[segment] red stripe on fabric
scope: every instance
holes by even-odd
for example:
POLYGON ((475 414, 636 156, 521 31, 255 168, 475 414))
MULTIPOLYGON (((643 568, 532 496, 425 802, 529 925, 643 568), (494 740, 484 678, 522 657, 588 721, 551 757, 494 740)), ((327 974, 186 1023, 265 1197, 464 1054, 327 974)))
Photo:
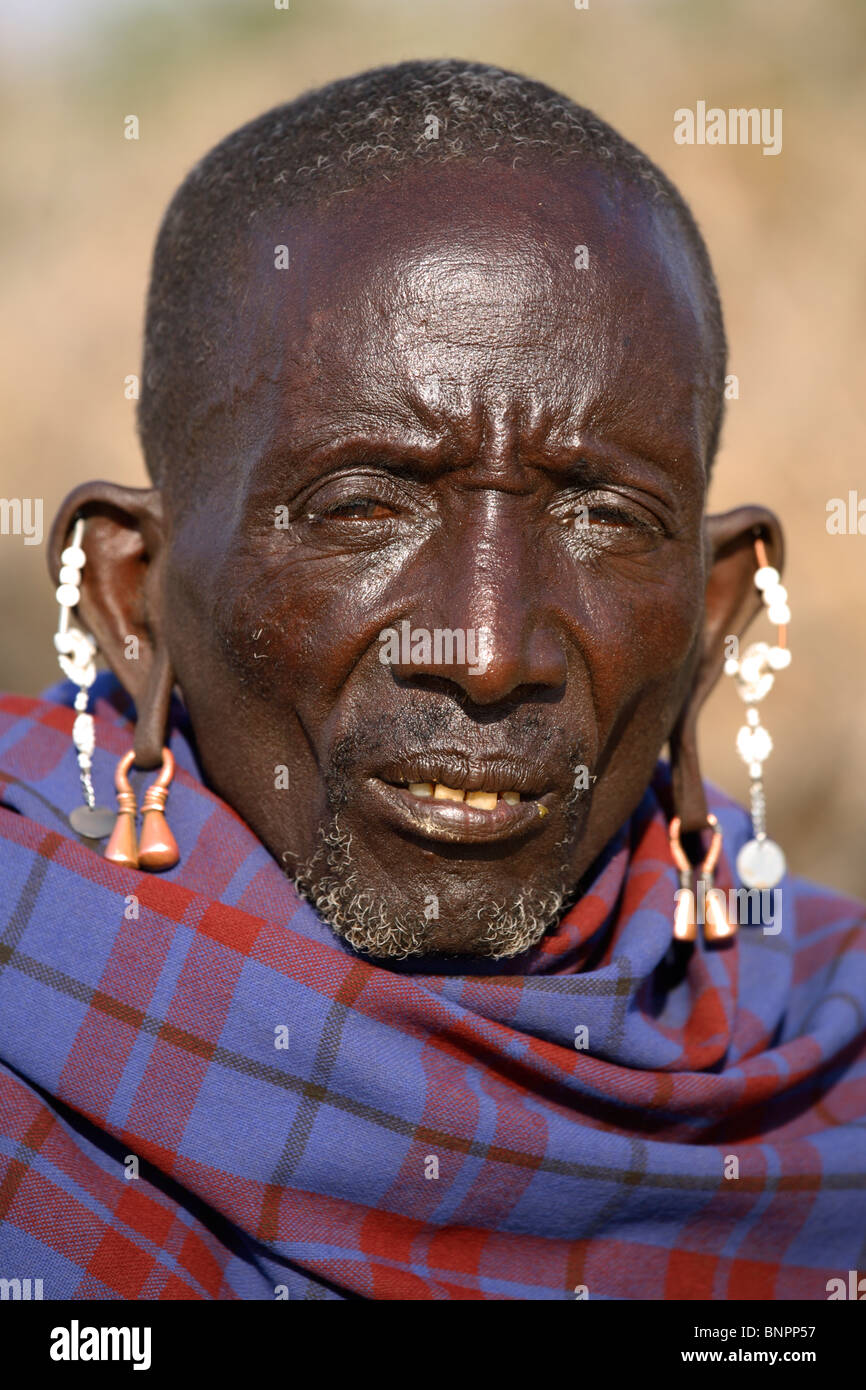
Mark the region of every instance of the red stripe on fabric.
POLYGON ((42 705, 38 715, 38 721, 44 727, 53 729, 63 733, 69 739, 76 716, 76 711, 70 707, 54 704, 42 705))
POLYGON ((163 1247, 174 1222, 178 1208, 175 1202, 170 1208, 155 1200, 142 1189, 138 1180, 130 1179, 115 1209, 116 1219, 137 1232, 159 1247, 163 1247))
POLYGON ((774 1301, 779 1266, 771 1263, 738 1259, 729 1263, 724 1298, 764 1301, 774 1301))
POLYGON ((139 1033, 141 1014, 129 1009, 131 1017, 123 1021, 110 1015, 117 1007, 113 1000, 110 1011, 99 1008, 94 995, 94 1006, 88 1011, 76 1035, 58 1080, 58 1095, 74 1097, 76 1105, 84 1106, 102 1129, 139 1033))
POLYGON ((128 1145, 130 1152, 152 1164, 156 1169, 170 1176, 172 1175, 177 1157, 176 1152, 172 1149, 140 1134, 134 1134, 125 1129, 119 1136, 124 1143, 128 1145))
POLYGON ((28 717, 34 712, 44 707, 45 702, 36 698, 10 693, 0 694, 0 710, 18 717, 28 717))
POLYGON ((249 956, 263 929, 263 923, 256 918, 247 916, 236 909, 214 901, 205 911, 198 924, 198 930, 229 949, 249 956))
POLYGON ((394 1269, 371 1262, 369 1266, 373 1284, 372 1298, 377 1299, 407 1301, 431 1301, 435 1298, 430 1282, 407 1271, 394 1269))
POLYGON ((813 933, 822 932, 829 926, 838 923, 840 927, 849 928, 853 923, 863 927, 864 923, 863 903, 857 900, 848 898, 840 894, 834 894, 832 902, 828 902, 826 895, 817 894, 813 897, 803 896, 796 901, 796 924, 797 936, 801 939, 813 933), (849 920, 845 922, 844 911, 847 907, 849 920))
POLYGON ((165 1286, 160 1295, 158 1301, 203 1301, 203 1296, 175 1274, 171 1274, 166 1282, 165 1286))
POLYGON ((454 1223, 478 1222, 485 1230, 502 1230, 531 1182, 534 1173, 546 1154, 549 1138, 548 1120, 537 1109, 514 1104, 512 1090, 494 1072, 481 1074, 479 1079, 482 1090, 491 1098, 495 1106, 495 1128, 485 1161, 453 1214, 454 1223), (516 1152, 522 1156, 517 1168, 509 1159, 516 1152), (505 1163, 497 1161, 501 1153, 509 1156, 505 1163))
POLYGON ((247 859, 251 846, 251 832, 238 817, 220 804, 216 803, 208 819, 200 829, 196 843, 184 859, 184 881, 191 889, 205 893, 211 899, 217 899, 224 893, 236 871, 247 859), (219 857, 213 856, 212 847, 216 841, 220 847, 219 857))
POLYGON ((72 748, 69 734, 38 723, 31 726, 19 740, 4 750, 2 757, 4 772, 26 783, 39 783, 48 778, 72 748))
POLYGON ((366 1254, 396 1261, 411 1262, 413 1241, 426 1229, 422 1222, 386 1211, 370 1210, 364 1220, 359 1235, 358 1248, 366 1254))
POLYGON ((455 1084, 454 1063, 430 1039, 420 1050, 420 1062, 425 1074, 424 1106, 413 1141, 407 1145, 399 1167, 389 1188, 382 1194, 381 1203, 385 1207, 411 1205, 415 1217, 420 1222, 432 1215, 441 1200, 442 1183, 450 1184, 460 1171, 461 1159, 454 1151, 454 1140, 463 1141, 463 1151, 467 1151, 477 1131, 479 1116, 479 1101, 472 1088, 464 1084, 455 1084), (440 1166, 439 1178, 426 1178, 427 1159, 433 1157, 440 1166), (448 1134, 452 1141, 444 1151, 437 1150, 438 1134, 448 1134))
MULTIPOLYGON (((179 1261, 214 1300, 218 1297, 223 1281, 223 1271, 217 1258, 194 1231, 190 1231, 185 1240, 178 1256, 179 1261)), ((226 1251, 226 1258, 231 1258, 226 1251)))
POLYGON ((31 1166, 26 1172, 10 1205, 6 1218, 10 1225, 17 1227, 76 1265, 84 1266, 98 1247, 107 1229, 107 1223, 71 1194, 66 1192, 31 1166))
POLYGON ((440 1269, 456 1274, 460 1273, 477 1276, 482 1255, 489 1238, 487 1231, 475 1230, 467 1226, 459 1227, 455 1226, 437 1232, 430 1239, 427 1246, 426 1262, 431 1269, 440 1269))
POLYGON ((86 1272, 125 1298, 132 1301, 137 1298, 144 1283, 155 1263, 154 1257, 118 1231, 108 1229, 88 1263, 86 1272))
POLYGON ((160 1030, 160 1037, 176 1041, 206 1057, 212 1056, 225 1024, 245 962, 245 957, 226 950, 206 936, 193 938, 183 963, 172 997, 165 1012, 165 1022, 160 1030), (190 1037, 201 1041, 203 1047, 189 1042, 190 1037), (170 1029, 181 1030, 180 1037, 170 1029))
POLYGON ((866 953, 866 925, 847 925, 840 940, 840 929, 828 930, 820 939, 800 947, 794 962, 793 983, 798 986, 816 977, 829 965, 838 964, 841 958, 857 953, 866 953))
POLYGON ((201 1088, 208 1073, 209 1063, 207 1056, 196 1057, 185 1048, 177 1055, 165 1038, 166 1030, 164 1026, 148 1060, 127 1117, 126 1127, 139 1134, 148 1136, 148 1148, 165 1154, 169 1166, 164 1171, 173 1172, 178 1150, 201 1088))
POLYGON ((664 1299, 669 1300, 680 1300, 687 1301, 712 1299, 714 1281, 719 1262, 717 1257, 695 1251, 673 1250, 669 1255, 667 1275, 664 1288, 664 1299))

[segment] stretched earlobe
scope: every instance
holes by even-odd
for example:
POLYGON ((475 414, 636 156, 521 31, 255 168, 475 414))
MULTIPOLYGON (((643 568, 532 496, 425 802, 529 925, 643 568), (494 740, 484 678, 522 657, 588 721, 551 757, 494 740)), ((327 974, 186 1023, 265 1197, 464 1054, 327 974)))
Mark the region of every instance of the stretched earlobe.
POLYGON ((175 682, 174 674, 166 648, 161 644, 155 652, 152 660, 144 695, 136 706, 137 718, 134 741, 135 763, 138 768, 151 769, 161 764, 169 715, 171 697, 175 682))
POLYGON ((76 517, 84 520, 83 545, 88 557, 78 607, 80 618, 96 639, 100 653, 135 702, 138 719, 135 741, 136 765, 146 769, 160 765, 175 677, 163 636, 161 571, 164 557, 164 528, 161 493, 156 489, 132 489, 105 482, 90 482, 75 489, 64 501, 55 520, 49 543, 49 562, 56 581, 67 536, 76 517))
POLYGON ((686 834, 700 830, 707 822, 708 810, 697 745, 697 719, 699 708, 689 704, 671 732, 669 744, 674 805, 683 830, 686 834))

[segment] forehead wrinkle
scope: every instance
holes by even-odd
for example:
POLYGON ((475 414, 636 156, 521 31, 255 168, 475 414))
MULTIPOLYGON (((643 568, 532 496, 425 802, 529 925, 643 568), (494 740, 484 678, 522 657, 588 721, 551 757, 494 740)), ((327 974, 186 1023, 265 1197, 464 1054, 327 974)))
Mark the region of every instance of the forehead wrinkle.
MULTIPOLYGON (((201 428, 217 414, 240 409, 263 388, 275 387, 286 403, 278 414, 297 417, 305 410, 339 419, 341 435, 385 426, 403 436, 407 446, 447 440, 457 452, 477 451, 485 438, 507 449, 508 417, 559 420, 566 429, 630 414, 652 387, 653 363, 630 354, 617 303, 604 300, 609 274, 573 281, 574 294, 563 296, 561 267, 552 266, 550 238, 520 236, 523 255, 513 251, 491 264, 490 247, 498 242, 496 228, 474 226, 467 246, 426 249, 402 245, 376 260, 374 247, 347 260, 339 242, 336 266, 320 259, 313 246, 301 284, 284 283, 290 298, 270 295, 261 307, 261 326, 252 360, 230 358, 225 380, 215 373, 212 394, 197 412, 201 428), (423 386, 436 376, 438 401, 423 386), (472 243, 480 231, 485 253, 472 243), (335 276, 340 301, 329 290, 335 276), (348 266, 348 285, 341 277, 340 267, 348 266)), ((656 293, 624 284, 637 334, 648 321, 676 348, 681 340, 658 306, 667 299, 679 317, 688 310, 688 336, 704 337, 686 284, 672 276, 658 221, 649 258, 657 264, 656 293)), ((608 260, 617 281, 634 268, 620 265, 623 228, 616 228, 608 260)), ((669 356, 681 389, 687 389, 683 362, 669 356)), ((287 425, 281 420, 270 433, 276 447, 287 425)), ((696 353, 690 353, 689 372, 699 375, 696 353)), ((541 447, 536 424, 533 448, 541 447)))

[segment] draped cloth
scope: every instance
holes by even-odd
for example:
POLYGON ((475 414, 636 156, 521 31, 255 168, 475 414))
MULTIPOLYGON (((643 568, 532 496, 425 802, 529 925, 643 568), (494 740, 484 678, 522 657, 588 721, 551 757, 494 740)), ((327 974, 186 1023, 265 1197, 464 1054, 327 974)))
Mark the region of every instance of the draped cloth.
MULTIPOLYGON (((45 1299, 826 1299, 828 1280, 866 1269, 866 924, 863 906, 789 876, 783 882, 781 931, 743 924, 733 945, 670 949, 676 875, 668 847, 669 775, 662 763, 640 805, 597 862, 586 891, 536 949, 513 961, 432 960, 383 965, 356 955, 322 923, 246 825, 204 785, 181 712, 174 711, 170 741, 179 767, 166 810, 182 856, 176 869, 159 876, 113 866, 69 828, 67 815, 81 800, 71 732, 73 687, 59 687, 46 698, 0 697, 0 1277, 42 1278, 45 1299)), ((109 804, 114 763, 131 745, 130 709, 113 677, 96 683, 96 799, 109 804)), ((710 788, 709 800, 726 836, 716 884, 732 889, 731 863, 751 831, 745 811, 710 788)))

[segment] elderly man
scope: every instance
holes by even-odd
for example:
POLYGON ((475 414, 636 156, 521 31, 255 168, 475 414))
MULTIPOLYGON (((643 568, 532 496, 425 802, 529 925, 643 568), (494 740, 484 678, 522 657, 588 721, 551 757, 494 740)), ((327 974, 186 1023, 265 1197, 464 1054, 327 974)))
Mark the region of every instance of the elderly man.
POLYGON ((863 909, 788 877, 764 826, 756 694, 773 672, 737 664, 737 641, 772 586, 771 620, 785 619, 777 519, 754 505, 708 519, 703 506, 721 425, 726 351, 717 291, 702 238, 682 198, 644 156, 593 115, 536 82, 470 63, 429 61, 363 74, 274 110, 227 138, 193 170, 170 205, 157 242, 148 309, 140 429, 152 490, 85 483, 65 501, 51 539, 66 684, 43 701, 3 701, 4 932, 0 993, 4 1159, 0 1274, 39 1275, 57 1298, 827 1298, 831 1280, 857 1265, 864 1226, 863 909), (728 658, 750 702, 752 819, 701 781, 696 715, 728 658), (737 927, 729 910, 741 884, 781 886, 781 912, 737 927), (112 673, 91 686, 93 649, 90 633, 112 673))

